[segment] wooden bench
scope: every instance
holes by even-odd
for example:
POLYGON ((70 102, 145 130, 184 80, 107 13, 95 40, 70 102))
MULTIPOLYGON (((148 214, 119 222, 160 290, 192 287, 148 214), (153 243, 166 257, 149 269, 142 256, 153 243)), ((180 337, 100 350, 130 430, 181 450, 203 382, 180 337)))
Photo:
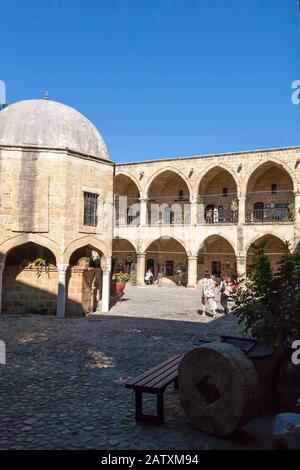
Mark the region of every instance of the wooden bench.
POLYGON ((136 410, 135 419, 140 422, 155 424, 164 424, 164 391, 169 384, 174 383, 176 389, 178 386, 178 367, 183 355, 176 355, 161 363, 136 378, 132 382, 125 384, 126 387, 134 390, 135 394, 135 408, 136 410), (157 397, 157 412, 156 416, 143 413, 143 393, 155 394, 157 397))

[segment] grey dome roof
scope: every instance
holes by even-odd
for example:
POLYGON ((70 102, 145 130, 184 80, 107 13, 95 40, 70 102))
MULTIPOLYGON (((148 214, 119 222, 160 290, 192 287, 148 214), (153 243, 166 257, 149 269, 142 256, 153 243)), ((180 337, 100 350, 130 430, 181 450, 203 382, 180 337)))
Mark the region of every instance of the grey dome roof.
POLYGON ((105 159, 109 159, 105 143, 95 126, 86 118, 76 110, 66 105, 56 102, 43 99, 38 100, 28 100, 22 101, 12 104, 0 111, 0 145, 21 146, 31 146, 53 148, 64 148, 87 155, 105 159))

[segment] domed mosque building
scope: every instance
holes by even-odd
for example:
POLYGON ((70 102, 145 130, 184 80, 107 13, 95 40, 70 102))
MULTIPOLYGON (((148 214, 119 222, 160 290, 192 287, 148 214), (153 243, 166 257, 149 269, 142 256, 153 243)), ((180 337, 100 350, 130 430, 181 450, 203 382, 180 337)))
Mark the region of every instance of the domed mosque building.
POLYGON ((165 159, 118 164, 111 161, 103 138, 93 124, 76 110, 63 104, 44 99, 20 101, 0 110, 0 311, 7 313, 39 313, 65 315, 83 315, 97 311, 108 312, 112 299, 110 292, 112 274, 125 271, 138 286, 145 286, 145 272, 150 269, 154 276, 154 287, 173 287, 177 285, 195 288, 207 270, 217 278, 250 272, 253 255, 252 244, 264 240, 266 252, 275 268, 287 239, 294 251, 300 247, 300 147, 295 147, 165 159))
POLYGON ((108 311, 112 240, 113 164, 109 159, 105 143, 95 126, 79 112, 63 104, 44 99, 22 101, 11 105, 0 111, 0 247, 2 275, 2 311, 19 313, 33 311, 51 313, 64 316, 66 311, 70 314, 80 314, 95 310, 101 301, 103 311, 108 311), (88 258, 91 266, 86 270, 88 258))

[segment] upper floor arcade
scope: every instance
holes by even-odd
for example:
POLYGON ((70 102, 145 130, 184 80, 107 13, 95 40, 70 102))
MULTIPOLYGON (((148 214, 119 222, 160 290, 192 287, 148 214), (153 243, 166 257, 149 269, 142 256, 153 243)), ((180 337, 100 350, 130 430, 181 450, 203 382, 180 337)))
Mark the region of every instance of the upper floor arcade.
POLYGON ((216 224, 220 225, 255 224, 293 224, 300 221, 300 148, 269 151, 251 152, 244 154, 232 154, 178 159, 117 165, 114 179, 115 225, 144 226, 175 226, 216 224))

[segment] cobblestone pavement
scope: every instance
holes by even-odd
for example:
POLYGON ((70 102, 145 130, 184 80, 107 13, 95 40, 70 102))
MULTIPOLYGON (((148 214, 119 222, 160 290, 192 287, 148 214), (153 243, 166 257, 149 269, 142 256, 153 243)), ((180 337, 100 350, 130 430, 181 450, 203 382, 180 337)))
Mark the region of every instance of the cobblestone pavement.
POLYGON ((134 419, 134 393, 123 386, 127 380, 143 372, 148 368, 176 353, 185 352, 195 345, 199 337, 213 337, 222 333, 233 333, 237 331, 235 320, 231 315, 214 320, 197 315, 199 300, 197 291, 180 288, 168 289, 151 288, 127 288, 125 300, 114 306, 110 314, 89 316, 84 318, 59 319, 48 316, 28 315, 0 316, 0 339, 6 341, 7 353, 7 365, 0 365, 1 388, 0 393, 0 449, 197 449, 271 448, 271 437, 272 420, 264 419, 255 420, 242 430, 229 438, 220 439, 201 433, 192 427, 180 406, 178 395, 170 386, 166 393, 166 425, 156 426, 137 424, 134 419))

